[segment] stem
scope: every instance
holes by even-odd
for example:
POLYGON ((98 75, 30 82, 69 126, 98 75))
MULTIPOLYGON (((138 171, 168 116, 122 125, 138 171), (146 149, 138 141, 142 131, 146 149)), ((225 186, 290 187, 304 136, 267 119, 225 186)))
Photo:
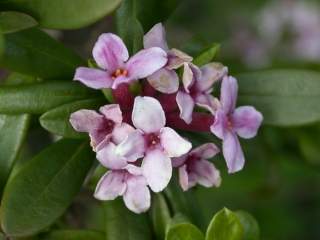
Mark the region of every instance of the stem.
POLYGON ((130 91, 129 85, 125 83, 118 85, 117 89, 112 90, 112 94, 115 101, 117 103, 120 105, 121 110, 126 111, 131 110, 133 107, 134 100, 134 96, 130 91))

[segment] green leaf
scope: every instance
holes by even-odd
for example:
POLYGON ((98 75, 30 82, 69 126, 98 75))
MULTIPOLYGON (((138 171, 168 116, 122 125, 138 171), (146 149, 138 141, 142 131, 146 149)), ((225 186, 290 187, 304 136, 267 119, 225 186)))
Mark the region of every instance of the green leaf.
POLYGON ((121 0, 80 0, 82 1, 74 0, 53 0, 55 1, 47 0, 27 0, 23 1, 17 0, 8 0, 4 1, 0 1, 0 9, 7 10, 5 9, 13 10, 17 10, 28 14, 34 17, 42 27, 60 29, 71 29, 83 27, 97 21, 110 13, 120 4, 121 0))
POLYGON ((17 158, 21 147, 25 139, 27 131, 29 124, 30 117, 28 114, 18 115, 0 115, 0 153, 1 151, 0 158, 0 194, 1 194, 6 183, 15 161, 17 158))
POLYGON ((10 86, 0 87, 0 113, 16 114, 17 113, 29 113, 40 114, 58 106, 75 101, 93 97, 96 92, 77 83, 69 82, 52 82, 22 85, 16 86, 10 86))
POLYGON ((86 64, 79 56, 62 44, 58 42, 42 31, 35 28, 29 29, 5 35, 5 50, 2 58, 0 61, 0 66, 16 72, 48 79, 59 78, 72 78, 76 67, 86 64))
POLYGON ((262 71, 251 73, 241 74, 237 76, 239 83, 239 105, 253 105, 264 114, 264 123, 266 124, 280 126, 295 126, 313 123, 320 120, 320 106, 319 102, 320 96, 320 73, 312 71, 296 70, 271 70, 267 71, 262 71))
POLYGON ((73 140, 61 140, 45 149, 22 167, 10 180, 5 189, 1 209, 1 222, 3 231, 10 236, 28 236, 37 233, 51 225, 55 220, 61 216, 68 207, 77 193, 78 193, 91 166, 94 159, 94 156, 88 143, 83 143, 73 140))
POLYGON ((1 12, 0 15, 0 26, 2 33, 12 33, 18 31, 36 26, 38 24, 36 20, 30 16, 20 12, 9 11, 5 12, 1 12))
POLYGON ((243 227, 244 231, 244 239, 247 240, 259 240, 260 238, 260 233, 259 226, 257 222, 253 216, 245 211, 239 210, 240 211, 236 211, 235 213, 239 219, 243 227))
POLYGON ((220 49, 220 44, 214 43, 212 45, 207 48, 198 56, 193 60, 193 62, 195 65, 202 66, 208 63, 212 62, 212 61, 216 56, 220 49))
POLYGON ((171 219, 170 212, 169 208, 164 197, 161 193, 159 193, 154 195, 152 202, 151 209, 151 215, 153 227, 156 236, 158 240, 163 240, 165 236, 166 228, 171 219))
POLYGON ((243 240, 244 232, 243 226, 242 226, 240 221, 236 214, 226 208, 224 208, 215 215, 211 221, 207 230, 206 236, 206 240, 243 240))
POLYGON ((57 231, 53 231, 40 238, 42 240, 104 240, 105 238, 105 234, 97 231, 87 230, 55 230, 57 231))
POLYGON ((144 32, 140 22, 137 18, 139 1, 137 0, 123 0, 121 5, 117 12, 117 28, 119 36, 123 39, 130 53, 132 54, 136 52, 142 48, 142 45, 144 32))
POLYGON ((78 110, 83 109, 92 109, 94 110, 103 105, 103 100, 99 99, 88 99, 90 100, 85 100, 69 103, 53 109, 43 114, 40 118, 40 122, 41 126, 50 132, 54 133, 54 134, 68 138, 83 138, 87 137, 87 134, 80 133, 75 131, 72 127, 69 121, 70 114, 78 110))
POLYGON ((148 218, 146 214, 136 214, 127 209, 123 203, 123 199, 119 198, 113 201, 109 201, 105 203, 106 225, 106 240, 149 240, 153 239, 152 236, 150 227, 148 222, 148 218), (122 225, 121 229, 118 228, 122 225))

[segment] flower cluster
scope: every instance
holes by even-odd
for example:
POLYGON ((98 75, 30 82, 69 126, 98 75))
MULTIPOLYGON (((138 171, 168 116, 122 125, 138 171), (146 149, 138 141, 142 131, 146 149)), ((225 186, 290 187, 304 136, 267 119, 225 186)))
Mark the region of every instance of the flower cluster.
POLYGON ((165 32, 163 26, 159 23, 152 28, 144 37, 144 48, 129 59, 128 51, 123 42, 118 36, 110 33, 102 34, 93 48, 93 57, 100 69, 80 67, 76 71, 74 79, 92 88, 98 89, 111 88, 113 96, 115 102, 101 107, 98 112, 91 110, 80 110, 71 114, 70 121, 74 129, 80 132, 87 132, 90 137, 92 147, 99 161, 108 171, 101 179, 96 187, 95 198, 102 200, 112 200, 122 195, 127 207, 134 212, 139 213, 144 212, 150 208, 150 189, 154 192, 159 192, 165 189, 171 179, 173 168, 178 168, 180 184, 183 190, 187 190, 198 183, 206 187, 219 186, 221 182, 220 173, 209 160, 220 152, 219 148, 213 143, 206 143, 193 149, 190 141, 179 134, 175 130, 202 132, 210 132, 222 140, 222 151, 230 174, 243 169, 245 159, 237 136, 244 138, 251 138, 255 136, 263 118, 261 114, 252 107, 248 106, 236 108, 236 104, 238 87, 236 79, 228 75, 228 69, 219 63, 209 63, 200 68, 192 63, 192 57, 177 49, 169 49, 165 39, 165 32), (141 86, 141 92, 135 96, 130 90, 130 85, 138 82, 141 86), (221 84, 220 100, 212 95, 213 86, 221 84), (176 70, 180 67, 183 71, 181 84, 176 70))

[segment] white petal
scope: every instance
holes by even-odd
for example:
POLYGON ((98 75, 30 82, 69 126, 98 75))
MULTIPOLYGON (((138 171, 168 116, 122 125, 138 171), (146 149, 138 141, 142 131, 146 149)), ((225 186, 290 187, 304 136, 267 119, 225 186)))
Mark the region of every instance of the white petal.
POLYGON ((145 141, 141 131, 137 130, 136 130, 131 133, 130 133, 126 139, 117 146, 116 151, 117 154, 124 157, 130 162, 135 160, 144 156, 145 148, 145 141))
POLYGON ((112 169, 120 169, 126 166, 127 164, 126 158, 123 157, 117 154, 116 153, 116 146, 114 143, 110 142, 109 143, 97 152, 97 158, 100 163, 107 168, 112 169))
POLYGON ((129 134, 133 132, 135 129, 130 125, 126 123, 121 123, 123 124, 117 125, 115 126, 112 133, 112 140, 115 144, 119 144, 127 138, 129 134))
POLYGON ((184 120, 187 124, 190 124, 192 121, 192 115, 194 108, 195 103, 192 97, 187 93, 180 91, 179 90, 176 97, 176 101, 180 111, 180 118, 184 120))
POLYGON ((106 119, 112 120, 113 122, 118 123, 120 124, 122 121, 122 112, 120 108, 119 104, 107 104, 109 105, 105 105, 101 107, 100 107, 99 111, 106 117, 106 119))
POLYGON ((113 200, 119 196, 123 195, 126 189, 126 185, 124 182, 124 177, 125 177, 121 172, 115 171, 108 171, 100 180, 97 185, 94 195, 95 198, 101 200, 113 200))

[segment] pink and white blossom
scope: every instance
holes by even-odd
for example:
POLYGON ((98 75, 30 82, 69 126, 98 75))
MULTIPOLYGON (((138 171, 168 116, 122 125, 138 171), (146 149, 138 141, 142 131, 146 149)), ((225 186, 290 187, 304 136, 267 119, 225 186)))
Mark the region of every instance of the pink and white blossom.
POLYGON ((178 91, 176 98, 177 103, 180 110, 180 117, 188 124, 190 124, 192 120, 192 115, 195 105, 205 108, 213 114, 219 106, 219 100, 212 96, 213 84, 222 79, 227 73, 228 69, 219 63, 211 63, 207 64, 200 68, 195 65, 191 63, 184 63, 183 82, 184 88, 178 91))
POLYGON ((158 47, 162 49, 167 52, 168 57, 168 61, 166 65, 162 68, 147 78, 150 85, 160 92, 169 94, 177 92, 179 85, 179 78, 177 74, 174 70, 182 66, 186 62, 191 62, 193 58, 181 51, 177 49, 173 49, 169 50, 166 39, 166 35, 165 30, 162 24, 158 23, 151 28, 148 33, 145 34, 144 39, 144 48, 147 49, 155 47, 158 47))
POLYGON ((108 200, 113 200, 122 195, 124 202, 128 209, 136 213, 141 213, 147 211, 150 207, 150 192, 147 186, 147 183, 145 178, 142 174, 141 168, 137 167, 133 165, 128 165, 122 169, 116 170, 111 170, 106 173, 100 180, 97 185, 94 195, 96 199, 105 201, 108 200))
POLYGON ((129 53, 123 41, 117 35, 110 33, 105 33, 100 36, 93 49, 93 57, 100 69, 96 69, 84 67, 77 68, 74 78, 89 87, 96 89, 111 88, 116 89, 119 84, 124 83, 129 83, 133 81, 147 77, 163 67, 168 61, 166 52, 158 47, 154 47, 140 51, 129 59, 129 53))
POLYGON ((141 168, 149 186, 155 192, 160 192, 166 187, 170 180, 172 175, 172 170, 171 157, 179 157, 188 152, 192 148, 191 143, 183 138, 171 128, 165 127, 166 123, 166 119, 165 114, 158 100, 151 97, 142 97, 138 96, 135 99, 132 116, 132 120, 133 124, 136 128, 136 130, 129 134, 127 138, 117 146, 116 152, 127 159, 136 160, 139 158, 143 158, 141 168))
POLYGON ((223 154, 226 161, 229 173, 233 173, 239 171, 243 168, 245 160, 238 136, 247 139, 255 137, 260 126, 263 120, 263 115, 251 106, 244 106, 236 108, 236 106, 238 87, 237 80, 233 77, 229 76, 225 76, 222 82, 220 101, 221 105, 215 114, 215 119, 213 124, 211 127, 211 132, 215 134, 219 138, 223 140, 223 154))
POLYGON ((219 149, 215 144, 211 143, 207 143, 202 145, 198 147, 181 157, 173 159, 173 166, 178 167, 179 171, 179 179, 180 185, 184 191, 186 191, 196 185, 197 183, 203 186, 208 187, 212 187, 214 186, 219 187, 221 183, 220 171, 215 168, 214 164, 208 161, 208 159, 212 158, 219 153, 219 149))

